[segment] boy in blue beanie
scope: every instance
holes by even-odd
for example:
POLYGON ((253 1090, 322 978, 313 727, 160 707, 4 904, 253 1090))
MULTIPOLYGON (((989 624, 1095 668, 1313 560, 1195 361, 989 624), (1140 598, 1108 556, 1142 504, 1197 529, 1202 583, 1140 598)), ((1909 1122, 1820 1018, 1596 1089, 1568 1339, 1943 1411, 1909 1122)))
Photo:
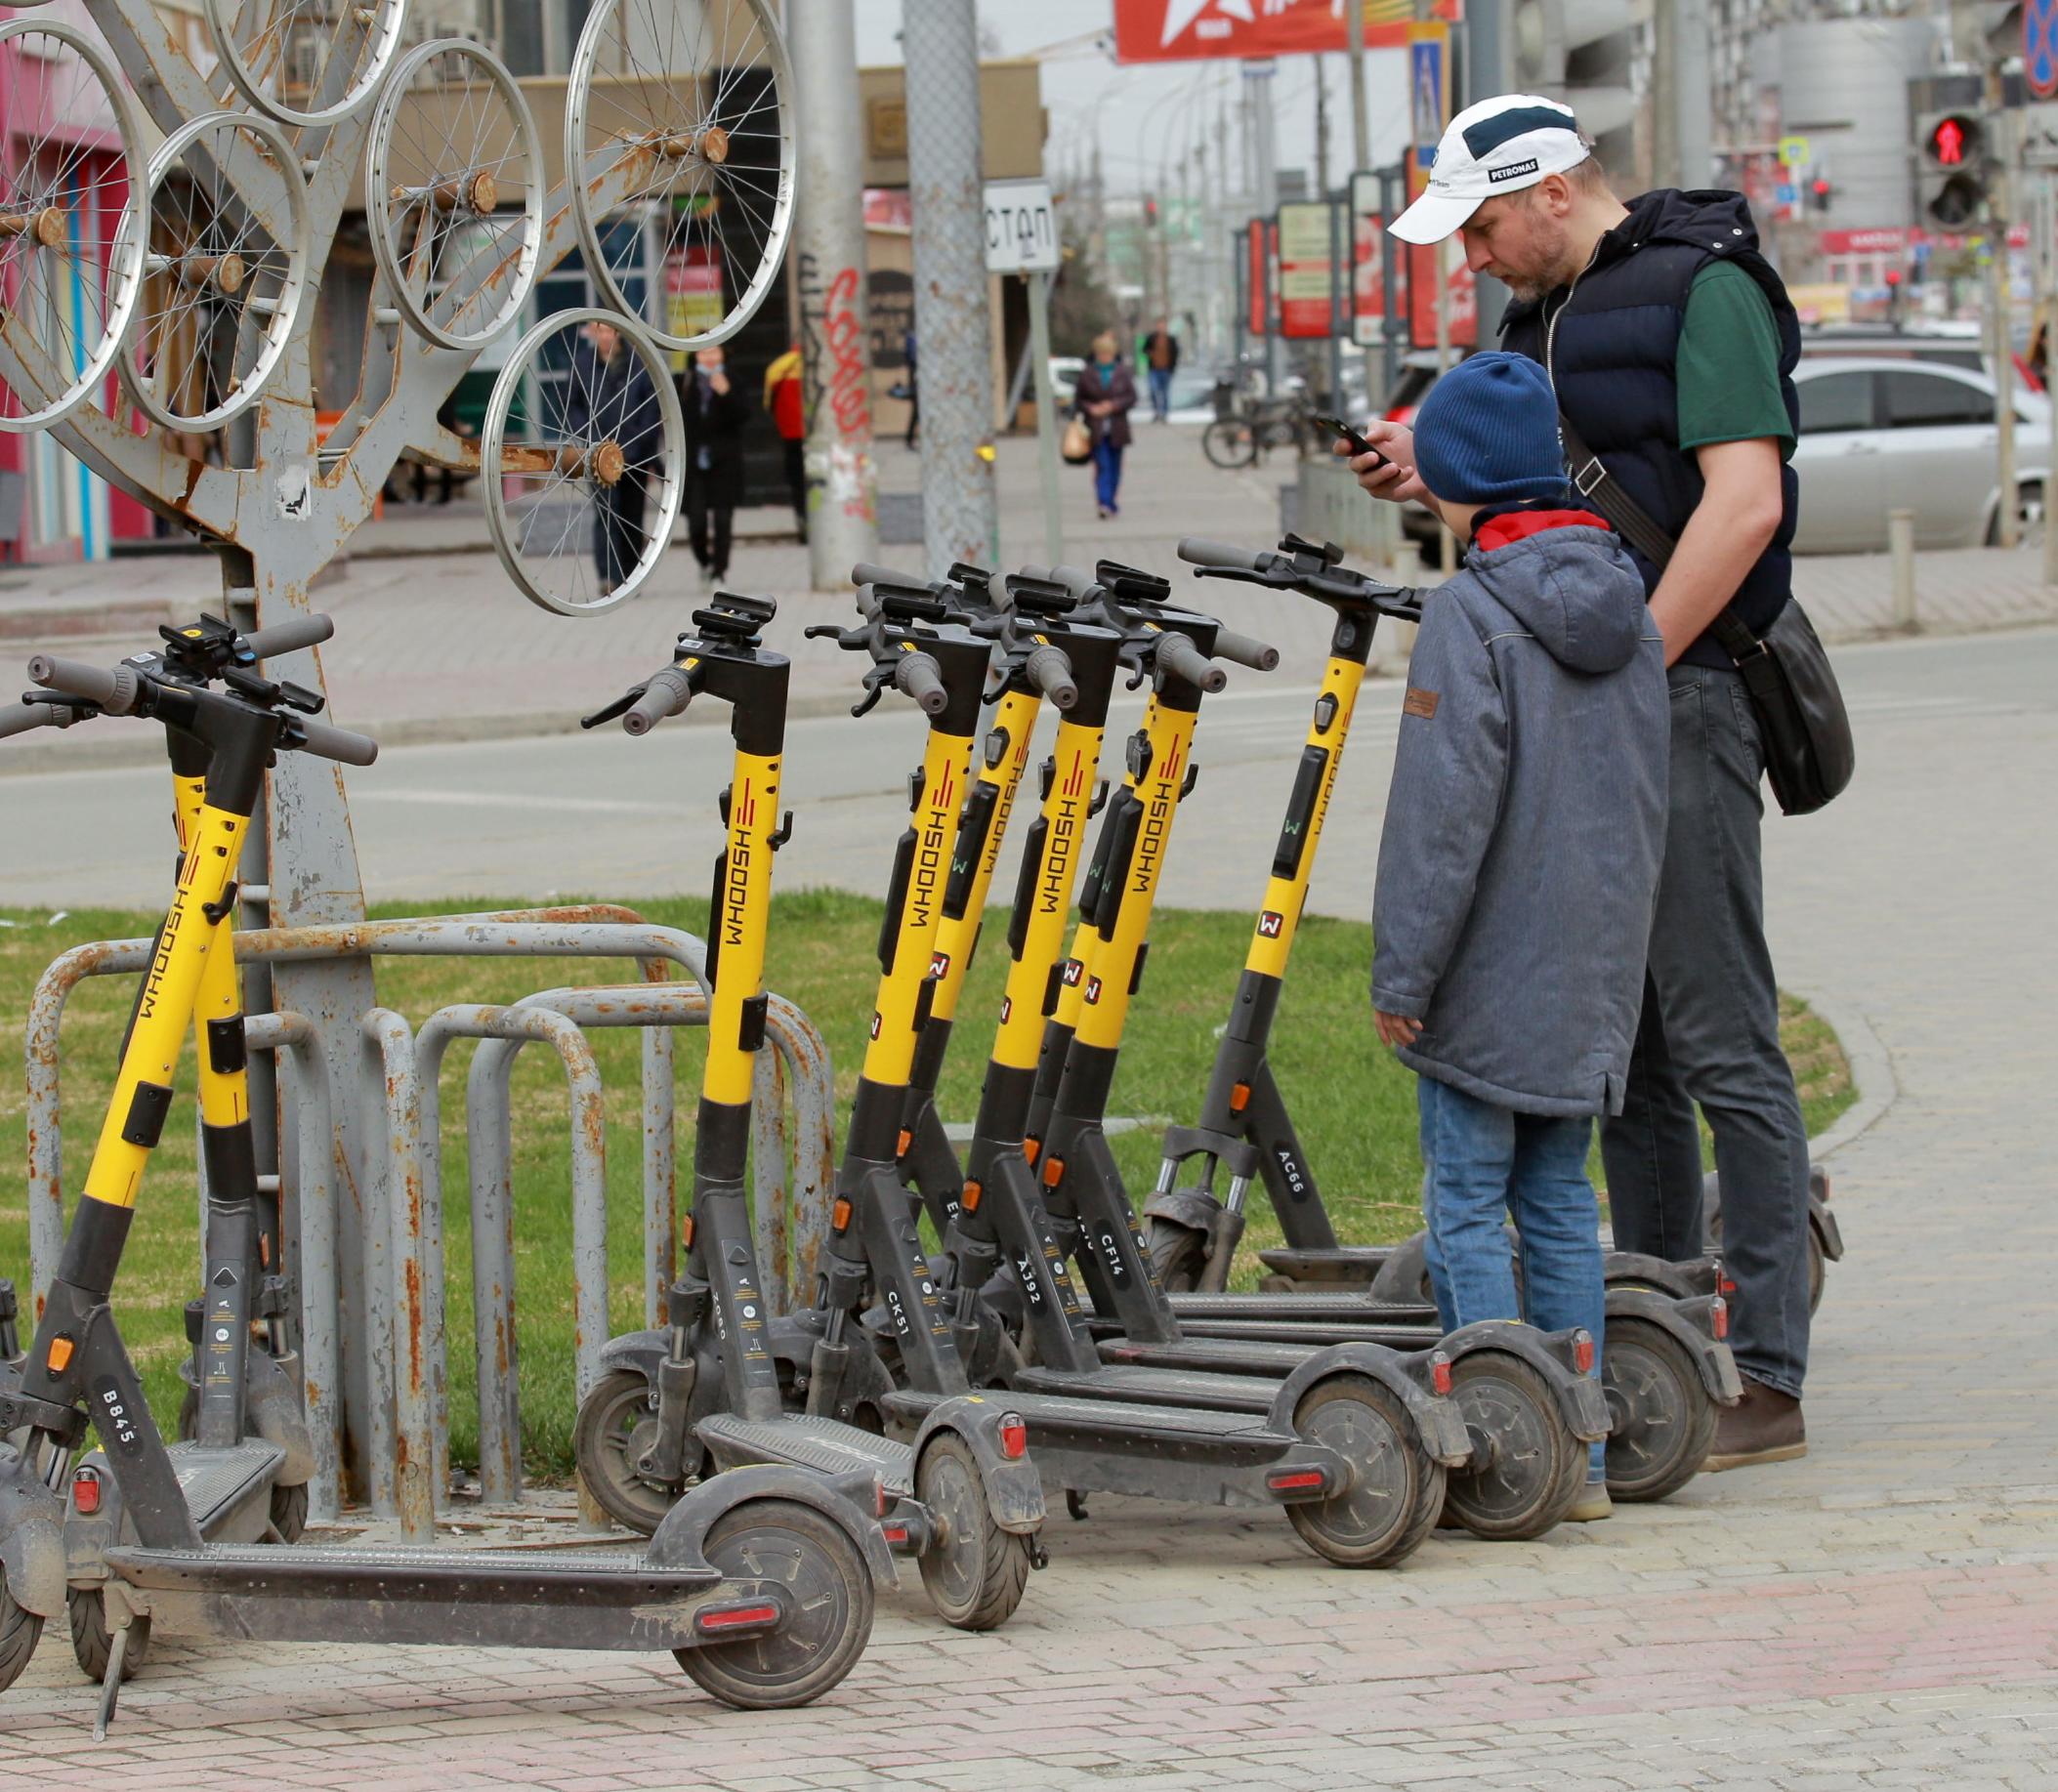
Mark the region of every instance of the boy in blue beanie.
MULTIPOLYGON (((1376 877, 1372 994, 1379 1035, 1417 1074, 1429 1270, 1445 1326, 1522 1316, 1546 1331, 1582 1325, 1603 1343, 1604 1291, 1596 1200, 1585 1169, 1595 1114, 1620 1112, 1636 1025, 1664 829, 1669 726, 1662 646, 1634 563, 1601 517, 1570 506, 1552 389, 1537 361, 1501 353, 1477 354, 1443 376, 1421 406, 1413 428, 1417 470, 1441 518, 1468 547, 1462 571, 1428 597, 1411 660, 1376 877), (1523 1261, 1520 1304, 1503 1222, 1513 1218, 1523 1261)), ((1603 1444, 1596 1443, 1575 1520, 1608 1516, 1603 1444)))

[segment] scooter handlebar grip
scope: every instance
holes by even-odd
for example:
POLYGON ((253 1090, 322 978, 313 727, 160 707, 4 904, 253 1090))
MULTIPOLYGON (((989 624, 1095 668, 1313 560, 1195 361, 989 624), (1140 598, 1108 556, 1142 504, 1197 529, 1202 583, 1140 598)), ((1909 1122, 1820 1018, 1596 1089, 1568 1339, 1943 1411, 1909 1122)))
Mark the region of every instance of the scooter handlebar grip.
POLYGON ((379 750, 378 741, 367 735, 309 720, 301 720, 299 724, 300 740, 297 749, 323 759, 356 767, 368 767, 375 763, 379 750))
POLYGON ((61 726, 60 718, 67 713, 55 705, 44 703, 20 703, 0 708, 0 739, 44 726, 61 726))
POLYGON ((1276 647, 1246 636, 1225 629, 1217 633, 1214 650, 1216 657, 1261 672, 1269 672, 1277 668, 1281 654, 1276 647))
POLYGON ((622 716, 623 730, 636 738, 645 735, 660 722, 683 713, 689 705, 693 694, 691 680, 683 668, 669 667, 655 674, 649 682, 643 694, 622 716))
POLYGON ((918 651, 904 654, 896 662, 894 676, 896 688, 916 701, 925 713, 933 717, 941 714, 948 705, 948 693, 944 684, 938 663, 932 655, 918 651))
POLYGON ((28 661, 28 676, 35 685, 92 701, 107 714, 129 714, 143 683, 134 669, 126 666, 102 667, 40 653, 28 661))
POLYGON ((1038 583, 1058 585, 1081 600, 1087 598, 1099 583, 1091 571, 1074 566, 1063 564, 1048 566, 1030 564, 1021 567, 1022 575, 1038 583))
POLYGON ((1204 692, 1220 692, 1228 683, 1227 673, 1198 648, 1188 635, 1167 631, 1159 640, 1156 650, 1158 666, 1197 686, 1204 692))
POLYGON ((1200 566, 1229 567, 1240 570, 1257 570, 1264 557, 1262 552, 1197 537, 1188 537, 1180 539, 1176 548, 1177 557, 1184 563, 1200 566))
POLYGON ((294 618, 261 629, 247 632, 243 640, 261 660, 323 644, 334 636, 334 623, 328 615, 319 612, 294 618))
POLYGON ((1078 701, 1078 691, 1068 655, 1059 647, 1045 644, 1034 648, 1025 661, 1024 672, 1029 681, 1061 711, 1070 710, 1078 701))
POLYGON ((900 588, 924 587, 927 581, 916 575, 872 563, 859 562, 850 569, 850 582, 857 587, 882 584, 900 588))

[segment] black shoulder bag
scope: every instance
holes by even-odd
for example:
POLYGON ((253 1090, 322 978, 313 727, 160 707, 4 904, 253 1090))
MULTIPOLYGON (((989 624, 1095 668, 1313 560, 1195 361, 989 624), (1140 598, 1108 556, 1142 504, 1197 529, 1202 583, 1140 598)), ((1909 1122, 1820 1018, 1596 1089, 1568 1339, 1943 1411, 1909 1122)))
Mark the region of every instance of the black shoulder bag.
MULTIPOLYGON (((1826 649, 1798 602, 1791 595, 1761 638, 1729 605, 1717 614, 1709 629, 1741 674, 1758 722, 1767 772, 1776 800, 1785 814, 1804 814, 1823 808, 1846 787, 1855 768, 1855 745, 1843 698, 1826 649)), ((1561 411, 1560 424, 1574 489, 1600 512, 1638 551, 1662 570, 1677 544, 1649 515, 1588 447, 1561 411)))

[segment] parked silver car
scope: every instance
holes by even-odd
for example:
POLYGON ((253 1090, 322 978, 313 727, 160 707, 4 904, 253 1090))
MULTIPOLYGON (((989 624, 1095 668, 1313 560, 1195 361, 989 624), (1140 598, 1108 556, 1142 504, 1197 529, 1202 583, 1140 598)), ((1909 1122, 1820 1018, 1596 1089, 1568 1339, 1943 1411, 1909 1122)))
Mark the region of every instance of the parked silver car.
MULTIPOLYGON (((1981 371, 1905 358, 1808 355, 1793 374, 1800 402, 1800 432, 1793 464, 1799 477, 1800 513, 1795 551, 1811 553, 1883 551, 1887 545, 1887 515, 1893 509, 1911 509, 1918 547, 1978 546, 1996 538, 1999 502, 1995 385, 1981 371)), ((2051 405, 2043 396, 2016 390, 2017 506, 2028 535, 2041 525, 2045 476, 2051 460, 2051 405)))

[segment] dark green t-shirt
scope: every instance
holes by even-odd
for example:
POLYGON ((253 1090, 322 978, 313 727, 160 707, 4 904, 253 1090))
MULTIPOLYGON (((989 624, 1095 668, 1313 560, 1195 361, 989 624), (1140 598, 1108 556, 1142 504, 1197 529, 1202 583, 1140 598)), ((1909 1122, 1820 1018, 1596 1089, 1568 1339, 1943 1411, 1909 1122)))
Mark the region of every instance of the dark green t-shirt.
POLYGON ((1699 271, 1690 288, 1675 361, 1678 439, 1683 452, 1713 443, 1772 438, 1781 440, 1783 459, 1790 459, 1795 445, 1792 427, 1782 394, 1779 370, 1780 341, 1771 304, 1747 271, 1731 263, 1715 260, 1699 271))

